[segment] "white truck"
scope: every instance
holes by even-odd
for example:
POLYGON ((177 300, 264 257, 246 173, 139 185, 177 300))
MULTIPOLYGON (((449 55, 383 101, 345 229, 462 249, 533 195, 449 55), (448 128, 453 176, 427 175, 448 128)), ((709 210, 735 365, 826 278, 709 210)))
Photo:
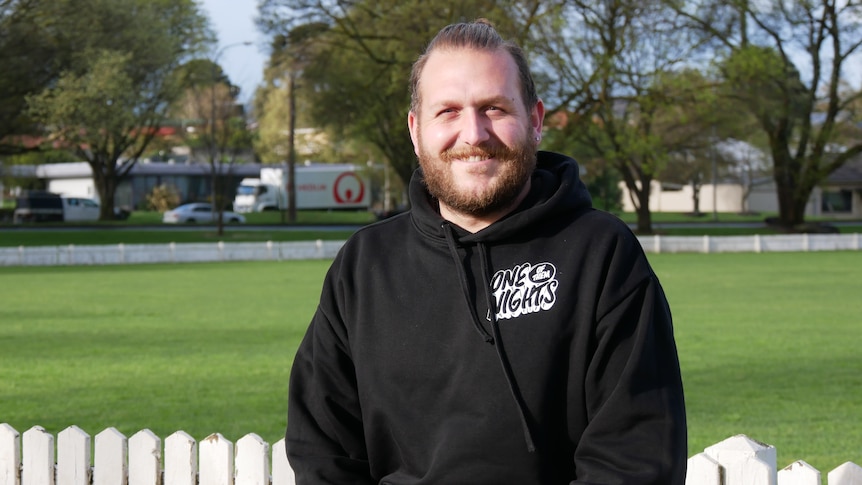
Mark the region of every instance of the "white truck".
MULTIPOLYGON (((360 167, 349 164, 315 164, 301 165, 295 166, 296 209, 366 209, 370 207, 370 185, 367 179, 360 171, 360 167)), ((288 206, 288 169, 284 167, 262 167, 259 178, 246 178, 242 180, 237 190, 232 209, 238 213, 259 212, 271 210, 286 210, 288 206)))

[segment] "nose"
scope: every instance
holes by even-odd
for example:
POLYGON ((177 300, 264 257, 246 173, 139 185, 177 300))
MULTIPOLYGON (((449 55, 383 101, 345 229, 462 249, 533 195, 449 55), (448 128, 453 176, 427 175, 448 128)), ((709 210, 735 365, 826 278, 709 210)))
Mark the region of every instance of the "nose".
POLYGON ((485 116, 483 112, 478 110, 469 109, 463 111, 461 120, 460 135, 461 140, 471 146, 476 146, 481 144, 489 139, 491 129, 489 119, 485 116))

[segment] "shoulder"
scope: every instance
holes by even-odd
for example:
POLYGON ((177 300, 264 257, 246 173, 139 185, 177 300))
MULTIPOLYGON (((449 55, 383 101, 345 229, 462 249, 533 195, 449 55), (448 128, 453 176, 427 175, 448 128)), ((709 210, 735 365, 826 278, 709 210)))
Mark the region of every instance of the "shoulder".
POLYGON ((596 265, 594 269, 598 270, 608 278, 615 280, 615 284, 620 286, 636 285, 652 277, 652 271, 643 248, 639 239, 626 223, 614 215, 600 210, 592 209, 582 214, 571 226, 570 230, 578 242, 579 249, 586 254, 590 265, 596 265), (624 285, 621 280, 629 282, 624 285))
POLYGON ((353 266, 373 264, 380 259, 386 259, 393 254, 397 254, 399 247, 408 244, 405 239, 409 237, 409 218, 405 212, 397 215, 378 221, 360 228, 349 237, 339 251, 335 261, 336 266, 348 265, 353 266))
POLYGON ((627 223, 611 213, 597 209, 591 208, 577 215, 569 225, 569 230, 575 233, 582 242, 594 250, 602 247, 608 249, 620 250, 626 252, 632 251, 639 252, 641 247, 639 240, 627 223))

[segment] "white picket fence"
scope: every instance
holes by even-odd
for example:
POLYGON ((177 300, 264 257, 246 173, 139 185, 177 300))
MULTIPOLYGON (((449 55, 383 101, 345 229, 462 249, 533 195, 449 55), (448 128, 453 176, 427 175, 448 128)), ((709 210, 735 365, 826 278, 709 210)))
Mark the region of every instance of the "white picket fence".
MULTIPOLYGON (((294 473, 287 462, 283 438, 272 447, 255 434, 248 434, 238 440, 236 446, 216 432, 198 443, 182 430, 166 437, 163 448, 160 438, 145 428, 128 439, 114 428, 109 428, 96 435, 94 451, 92 457, 90 436, 74 425, 57 434, 55 459, 55 438, 38 425, 21 434, 4 422, 0 427, 0 485, 295 485, 294 473)), ((738 435, 716 444, 689 458, 686 485, 822 485, 820 472, 803 461, 797 461, 780 470, 776 467, 777 455, 774 447, 753 440, 743 435, 738 435)), ((862 485, 862 466, 847 462, 827 474, 827 485, 862 485)))
MULTIPOLYGON (((193 243, 41 246, 0 247, 0 266, 104 265, 117 264, 168 263, 235 261, 244 261, 314 259, 332 259, 345 241, 326 241, 318 240, 301 242, 232 242, 193 243)), ((639 240, 645 251, 651 253, 670 253, 697 252, 701 253, 794 251, 798 252, 817 251, 862 250, 862 234, 807 234, 760 236, 639 236, 639 240)))

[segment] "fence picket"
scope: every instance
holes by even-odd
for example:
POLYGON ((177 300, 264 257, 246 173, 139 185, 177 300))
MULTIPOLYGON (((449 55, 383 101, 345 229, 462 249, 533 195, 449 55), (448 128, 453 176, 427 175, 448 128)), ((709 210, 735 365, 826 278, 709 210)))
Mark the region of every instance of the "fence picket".
MULTIPOLYGON (((284 438, 271 446, 257 434, 249 433, 236 442, 236 447, 219 433, 212 434, 199 443, 183 431, 176 431, 165 440, 163 457, 160 438, 146 428, 128 439, 114 428, 107 428, 95 436, 94 467, 90 467, 90 436, 76 426, 70 426, 57 435, 56 463, 53 436, 40 426, 34 426, 21 435, 7 423, 0 423, 0 485, 295 485, 295 476, 286 456, 284 438)), ((689 458, 686 485, 821 485, 821 472, 800 459, 779 471, 775 468, 777 453, 774 447, 751 439, 744 435, 738 435, 720 442, 689 458)), ((862 466, 847 462, 828 473, 827 485, 862 485, 862 466)))
POLYGON ((282 438, 273 445, 272 450, 272 485, 295 485, 295 475, 287 460, 285 440, 282 438))
POLYGON ((777 455, 774 447, 755 441, 744 435, 738 435, 706 448, 704 452, 724 467, 725 471, 725 485, 776 485, 777 479, 777 455))
POLYGON ((5 422, 0 425, 0 485, 20 485, 20 477, 19 472, 21 464, 20 433, 5 422))
POLYGON ((129 452, 129 464, 128 466, 129 476, 128 485, 160 485, 161 458, 161 439, 146 428, 136 433, 128 440, 129 452))
POLYGON ((54 468, 55 462, 54 437, 41 426, 33 426, 23 434, 22 485, 54 485, 55 481, 54 468))
POLYGON ((219 433, 213 433, 202 441, 199 446, 199 485, 233 485, 233 479, 232 475, 234 470, 233 457, 233 444, 227 440, 219 433))
POLYGON ((862 485, 862 467, 856 464, 849 462, 844 463, 827 474, 827 479, 828 485, 862 485))
POLYGON ((237 441, 235 453, 235 485, 269 485, 269 446, 257 435, 252 433, 246 435, 237 441))
POLYGON ((73 425, 60 432, 57 437, 57 485, 90 485, 91 472, 90 467, 91 460, 90 445, 90 436, 78 427, 73 425))
POLYGON ((128 485, 128 443, 126 437, 115 428, 109 427, 95 436, 95 449, 93 477, 93 485, 128 485))
POLYGON ((177 431, 169 436, 165 441, 165 453, 164 462, 165 466, 164 477, 164 485, 196 485, 198 464, 197 459, 197 443, 191 436, 182 431, 177 431))
POLYGON ((778 471, 778 485, 821 485, 821 476, 819 471, 804 461, 799 460, 778 471))
POLYGON ((686 485, 724 485, 723 476, 723 468, 719 463, 704 453, 699 453, 688 459, 687 466, 686 485))

